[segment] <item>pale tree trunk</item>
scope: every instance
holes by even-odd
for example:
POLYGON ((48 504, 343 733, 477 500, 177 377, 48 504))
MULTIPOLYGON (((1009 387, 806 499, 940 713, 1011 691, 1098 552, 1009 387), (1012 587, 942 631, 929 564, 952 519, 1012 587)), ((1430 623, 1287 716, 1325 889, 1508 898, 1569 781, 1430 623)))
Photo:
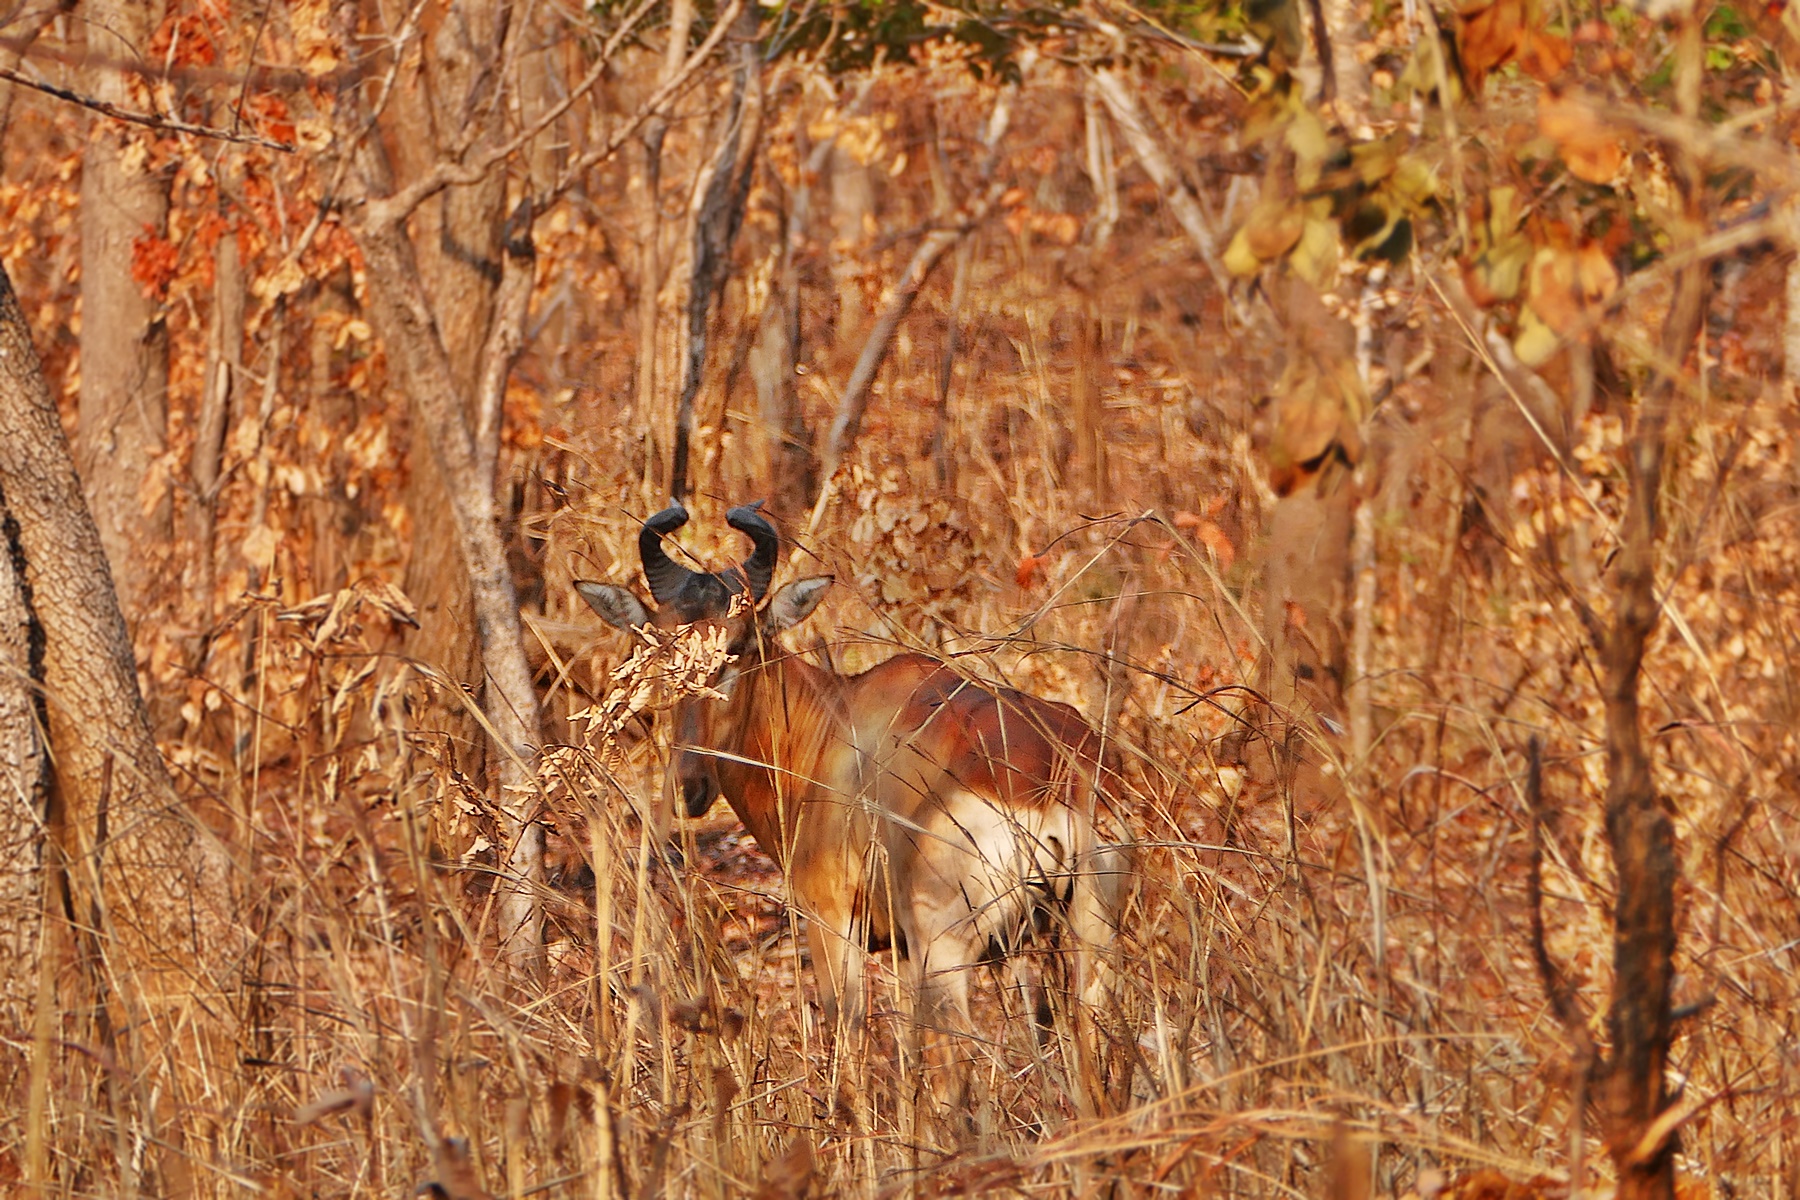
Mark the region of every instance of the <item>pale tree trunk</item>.
POLYGON ((1368 98, 1368 75, 1354 52, 1359 36, 1367 36, 1357 13, 1356 0, 1311 0, 1309 11, 1314 29, 1314 50, 1318 58, 1321 77, 1321 99, 1336 102, 1338 114, 1347 123, 1366 118, 1364 111, 1368 98))
MULTIPOLYGON (((74 0, 62 0, 54 4, 46 4, 31 11, 21 12, 16 5, 8 9, 15 19, 5 26, 6 44, 0 47, 0 66, 8 70, 16 70, 35 41, 56 18, 74 7, 74 0)), ((9 80, 0 79, 0 144, 2 144, 10 125, 13 104, 20 87, 9 80)))
MULTIPOLYGON (((144 151, 151 134, 123 124, 97 118, 83 161, 80 201, 81 298, 79 430, 82 479, 127 619, 134 627, 150 613, 158 556, 170 541, 172 505, 167 483, 151 481, 152 467, 165 450, 168 377, 168 338, 159 300, 147 297, 131 269, 139 240, 166 236, 169 179, 149 167, 144 151)), ((85 7, 89 51, 107 60, 127 59, 146 52, 163 6, 143 0, 94 0, 85 7)), ((87 86, 96 99, 142 109, 129 76, 108 62, 95 69, 87 86)))
POLYGON ((538 703, 524 649, 522 620, 502 538, 492 476, 482 474, 480 455, 457 397, 449 358, 433 318, 411 245, 400 223, 377 218, 355 230, 367 264, 372 312, 395 378, 404 380, 419 426, 424 429, 440 474, 450 482, 449 501, 472 595, 474 624, 485 672, 482 707, 499 743, 498 783, 508 823, 499 917, 503 950, 527 977, 536 977, 542 967, 542 915, 538 892, 543 880, 543 828, 531 815, 536 748, 541 736, 538 703))
POLYGON ((834 141, 827 161, 830 205, 830 247, 829 268, 836 295, 836 317, 833 332, 838 345, 846 349, 862 343, 869 323, 868 306, 862 279, 868 260, 859 248, 869 236, 869 224, 875 214, 876 198, 871 168, 834 141))
MULTIPOLYGON (((130 639, 113 588, 99 530, 87 507, 59 418, 9 279, 0 272, 0 486, 7 500, 4 515, 42 639, 43 686, 49 744, 55 763, 54 795, 76 913, 98 918, 84 942, 102 958, 86 976, 101 982, 106 1023, 116 1039, 106 1085, 129 1090, 120 1101, 150 1140, 164 1192, 186 1191, 188 1168, 178 1115, 202 1106, 195 1081, 235 1077, 232 980, 243 949, 230 894, 231 862, 216 839, 178 797, 152 739, 138 684, 130 639)), ((203 1101, 216 1109, 223 1099, 214 1094, 203 1101)), ((65 997, 61 1009, 79 1008, 65 997)))
MULTIPOLYGON (((208 333, 201 406, 195 422, 195 436, 188 472, 193 494, 188 510, 189 535, 197 557, 189 564, 191 604, 195 604, 201 630, 211 633, 216 569, 214 538, 223 449, 234 397, 243 384, 243 342, 246 326, 246 299, 245 280, 235 231, 228 228, 219 240, 214 256, 213 304, 208 333)), ((221 193, 233 193, 241 182, 241 167, 222 165, 218 173, 221 193)))
MULTIPOLYGON (((364 257, 371 316, 388 358, 389 376, 411 401, 414 428, 443 484, 452 547, 459 558, 482 675, 481 706, 495 748, 497 792, 505 825, 497 911, 502 958, 528 981, 541 978, 543 963, 543 826, 536 819, 535 761, 541 734, 539 707, 524 647, 522 622, 496 504, 494 467, 500 427, 497 401, 520 345, 531 271, 529 211, 524 207, 506 239, 498 220, 481 238, 501 248, 482 271, 482 298, 434 296, 408 224, 420 201, 399 197, 384 147, 366 138, 354 143, 351 197, 358 218, 351 228, 364 257), (441 325, 436 301, 452 302, 446 312, 456 327, 441 325), (478 394, 485 415, 476 423, 471 412, 478 394), (452 355, 451 331, 476 351, 460 344, 452 355)), ((486 54, 470 60, 468 103, 446 116, 463 122, 445 142, 464 162, 501 136, 509 42, 502 44, 499 27, 483 23, 497 10, 469 4, 445 18, 466 21, 463 30, 486 54), (468 132, 472 123, 486 123, 487 131, 468 132), (481 30, 496 40, 479 42, 481 30)), ((451 208, 440 208, 434 252, 466 258, 447 238, 480 222, 451 208)), ((368 117, 354 100, 340 107, 341 129, 354 138, 368 117)), ((447 192, 442 189, 423 196, 427 209, 447 192)), ((495 162, 489 176, 504 181, 504 163, 495 162)), ((439 28, 436 45, 449 35, 439 28)))
MULTIPOLYGON (((487 146, 500 126, 496 80, 502 43, 500 5, 493 0, 465 0, 431 12, 436 23, 425 30, 422 53, 409 85, 397 88, 382 129, 400 182, 420 176, 442 159, 487 146)), ((459 405, 468 413, 501 272, 500 228, 504 217, 504 172, 495 171, 476 185, 447 189, 420 207, 412 220, 418 269, 448 356, 459 405)), ((419 629, 407 638, 407 652, 464 685, 477 684, 481 670, 480 652, 472 621, 469 571, 462 558, 450 494, 457 481, 444 480, 434 455, 423 448, 428 431, 416 430, 406 500, 415 528, 403 587, 418 607, 419 629)), ((456 743, 480 745, 482 738, 472 722, 456 721, 456 743)), ((462 767, 478 773, 482 759, 478 754, 462 767)))
MULTIPOLYGON (((660 109, 644 120, 641 135, 644 153, 641 177, 636 384, 638 418, 646 432, 645 478, 667 484, 672 463, 672 429, 665 441, 658 367, 660 292, 666 275, 662 257, 661 180, 663 150, 669 121, 660 109)), ((680 72, 695 13, 692 0, 674 0, 670 7, 669 34, 656 86, 667 85, 680 72)))

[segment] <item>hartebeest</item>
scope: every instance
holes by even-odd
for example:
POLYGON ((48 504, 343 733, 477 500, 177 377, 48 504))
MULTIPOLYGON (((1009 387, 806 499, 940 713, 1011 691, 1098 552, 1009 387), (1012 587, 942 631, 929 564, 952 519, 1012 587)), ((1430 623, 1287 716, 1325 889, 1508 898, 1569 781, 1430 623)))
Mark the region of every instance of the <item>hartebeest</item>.
POLYGON ((711 683, 715 695, 686 697, 675 707, 673 771, 690 816, 700 816, 722 793, 750 833, 786 874, 793 901, 804 917, 826 1017, 855 1027, 864 1016, 864 954, 889 941, 908 962, 917 1019, 930 1026, 947 1017, 967 1023, 970 968, 1016 947, 1020 936, 1049 912, 1060 911, 1074 945, 1076 991, 1091 990, 1097 975, 1086 958, 1114 942, 1127 852, 1097 839, 1094 819, 1108 773, 1101 739, 1073 708, 1009 689, 985 687, 926 655, 905 652, 853 677, 820 668, 779 647, 774 637, 814 612, 833 580, 828 576, 799 579, 767 595, 778 557, 779 535, 755 504, 730 509, 726 521, 751 539, 755 549, 740 567, 720 572, 696 572, 671 561, 661 542, 689 517, 678 503, 645 521, 638 544, 655 611, 624 587, 581 581, 575 587, 594 610, 617 628, 721 623, 732 656, 711 683))

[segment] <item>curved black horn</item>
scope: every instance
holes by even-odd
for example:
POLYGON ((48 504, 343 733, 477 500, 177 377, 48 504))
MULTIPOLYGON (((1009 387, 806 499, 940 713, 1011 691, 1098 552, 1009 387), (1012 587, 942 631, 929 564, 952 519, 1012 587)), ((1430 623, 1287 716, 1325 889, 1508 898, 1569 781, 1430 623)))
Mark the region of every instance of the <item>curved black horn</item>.
POLYGON ((773 525, 759 512, 764 502, 759 501, 729 509, 726 518, 728 524, 748 536, 754 544, 753 552, 742 564, 740 568, 749 583, 753 600, 760 602, 766 594, 776 568, 779 551, 779 536, 773 525))
POLYGON ((695 573, 671 560, 662 548, 661 539, 686 524, 690 515, 680 501, 672 501, 671 505, 645 521, 638 540, 641 562, 652 596, 659 605, 670 603, 695 573))

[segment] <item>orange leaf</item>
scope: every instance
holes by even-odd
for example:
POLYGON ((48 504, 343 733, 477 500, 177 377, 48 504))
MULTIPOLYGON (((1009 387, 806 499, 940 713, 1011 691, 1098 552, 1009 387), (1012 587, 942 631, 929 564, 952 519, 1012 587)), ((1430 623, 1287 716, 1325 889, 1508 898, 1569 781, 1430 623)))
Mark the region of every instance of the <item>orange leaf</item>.
POLYGON ((1519 56, 1519 63, 1524 72, 1540 82, 1547 83, 1559 76, 1572 60, 1572 48, 1567 38, 1540 31, 1533 31, 1526 36, 1524 47, 1519 56))
POLYGON ((1019 588, 1027 591, 1035 585, 1050 560, 1049 555, 1036 555, 1027 553, 1020 556, 1016 572, 1016 581, 1019 588))
POLYGON ((1212 554, 1219 570, 1223 572, 1229 571, 1235 560, 1235 547, 1231 540, 1218 525, 1211 521, 1202 521, 1196 529, 1196 537, 1212 554))
POLYGON ((1626 153, 1620 139, 1594 106, 1578 93, 1559 95, 1546 91, 1539 100, 1539 128, 1544 135, 1553 141, 1571 174, 1585 182, 1604 184, 1613 179, 1625 161, 1626 153))
POLYGON ((1503 66, 1520 53, 1529 30, 1526 0, 1496 0, 1492 3, 1464 11, 1461 16, 1457 38, 1457 47, 1465 78, 1471 93, 1479 96, 1487 74, 1503 66))
POLYGON ((147 299, 160 299, 165 295, 169 284, 175 273, 178 261, 178 253, 175 246, 167 239, 149 232, 133 240, 131 274, 147 299))

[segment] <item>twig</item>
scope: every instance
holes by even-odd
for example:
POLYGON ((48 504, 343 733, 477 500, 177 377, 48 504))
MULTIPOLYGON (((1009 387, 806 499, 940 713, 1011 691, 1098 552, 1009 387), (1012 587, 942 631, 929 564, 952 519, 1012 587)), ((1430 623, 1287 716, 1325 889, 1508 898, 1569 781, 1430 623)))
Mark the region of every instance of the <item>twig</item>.
POLYGON ((981 223, 1008 187, 1007 180, 995 178, 999 157, 998 146, 1011 120, 1011 95, 1003 91, 996 101, 983 140, 987 153, 980 172, 986 186, 920 244, 901 276, 887 294, 840 399, 823 453, 820 489, 808 526, 809 536, 816 531, 831 496, 834 475, 859 432, 870 391, 898 327, 941 258, 981 223))
POLYGON ((1139 100, 1137 90, 1125 83, 1114 68, 1091 71, 1090 80, 1116 125, 1169 206, 1169 210, 1199 254, 1220 294, 1242 327, 1268 334, 1267 321, 1262 313, 1243 304, 1232 288, 1232 280, 1218 252, 1219 238, 1194 194, 1190 191, 1154 133, 1139 100))
MULTIPOLYGON (((475 183, 485 178, 491 170, 535 139, 572 107, 576 99, 598 84, 609 69, 613 55, 635 25, 650 8, 649 0, 645 0, 607 41, 583 80, 513 137, 467 162, 440 160, 430 172, 395 193, 369 202, 366 223, 371 227, 402 224, 425 201, 448 187, 475 183)), ((609 157, 651 113, 657 112, 677 90, 684 86, 724 36, 744 0, 733 0, 701 45, 686 60, 681 71, 648 96, 632 120, 603 147, 564 174, 571 182, 586 166, 609 157)), ((534 208, 540 211, 549 206, 545 197, 533 197, 534 208)), ((568 185, 562 183, 554 190, 559 192, 568 185)))
POLYGON ((1552 1012, 1575 1048, 1575 1064, 1570 1072, 1570 1194, 1579 1193, 1582 1182, 1582 1163, 1588 1142, 1583 1130, 1588 1110, 1588 1080, 1595 1069, 1595 1053, 1579 994, 1550 953, 1550 947, 1544 943, 1544 766, 1543 747, 1534 733, 1526 751, 1525 815, 1532 828, 1532 857, 1525 870, 1525 900, 1532 913, 1532 955, 1552 1012))
POLYGON ((1578 991, 1551 956, 1547 948, 1543 910, 1542 873, 1543 851, 1542 757, 1540 740, 1534 734, 1528 745, 1528 761, 1525 799, 1531 838, 1527 880, 1527 898, 1530 916, 1531 944, 1534 960, 1552 1010, 1576 1047, 1578 1057, 1585 1063, 1592 1060, 1593 1046, 1587 1030, 1587 1014, 1582 1011, 1578 991))
POLYGON ((296 145, 250 133, 191 123, 154 113, 137 112, 100 99, 31 78, 13 69, 0 67, 0 77, 113 118, 163 131, 261 147, 285 153, 295 153, 296 145))

